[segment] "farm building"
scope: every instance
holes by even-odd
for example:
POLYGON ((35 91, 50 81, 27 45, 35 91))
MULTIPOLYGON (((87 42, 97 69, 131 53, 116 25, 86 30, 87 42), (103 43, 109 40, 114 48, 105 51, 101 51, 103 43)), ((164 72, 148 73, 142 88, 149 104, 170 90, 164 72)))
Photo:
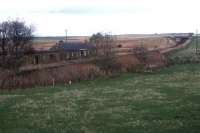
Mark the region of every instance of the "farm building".
POLYGON ((68 43, 62 42, 64 43, 59 43, 53 46, 48 50, 42 51, 35 51, 31 54, 27 55, 26 54, 25 61, 26 59, 25 64, 44 64, 57 62, 62 61, 75 59, 80 58, 84 58, 95 54, 95 47, 90 44, 82 43, 68 43))

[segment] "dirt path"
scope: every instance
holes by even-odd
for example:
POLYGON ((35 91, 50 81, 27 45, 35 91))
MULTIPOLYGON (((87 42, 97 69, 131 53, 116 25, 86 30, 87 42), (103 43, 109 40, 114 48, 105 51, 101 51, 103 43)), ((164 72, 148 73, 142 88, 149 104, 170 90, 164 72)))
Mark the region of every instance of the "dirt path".
POLYGON ((185 43, 178 45, 177 46, 163 49, 158 50, 162 53, 163 54, 164 54, 174 51, 178 49, 185 48, 189 43, 190 45, 191 39, 192 38, 188 39, 185 43))

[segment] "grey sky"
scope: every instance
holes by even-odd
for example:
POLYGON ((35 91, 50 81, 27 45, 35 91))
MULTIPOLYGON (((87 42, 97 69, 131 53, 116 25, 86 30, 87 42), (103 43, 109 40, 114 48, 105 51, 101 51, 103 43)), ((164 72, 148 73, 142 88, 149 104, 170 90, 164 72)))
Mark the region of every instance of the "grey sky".
POLYGON ((91 35, 91 34, 99 31, 102 32, 111 32, 114 34, 132 34, 155 33, 178 32, 194 32, 196 28, 200 28, 200 17, 198 18, 200 11, 199 5, 200 5, 199 0, 5 0, 0 0, 0 22, 9 18, 18 18, 24 20, 29 24, 35 25, 36 29, 35 35, 46 36, 57 36, 65 34, 65 29, 68 29, 70 35, 91 35))

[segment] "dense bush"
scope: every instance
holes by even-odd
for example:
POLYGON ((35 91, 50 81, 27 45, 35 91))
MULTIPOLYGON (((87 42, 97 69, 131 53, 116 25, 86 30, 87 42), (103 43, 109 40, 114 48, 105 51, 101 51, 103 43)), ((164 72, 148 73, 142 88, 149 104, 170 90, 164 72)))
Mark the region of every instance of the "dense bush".
POLYGON ((94 64, 99 67, 100 70, 107 75, 115 73, 121 72, 121 64, 118 62, 117 62, 115 58, 109 57, 104 57, 97 59, 93 61, 94 64))
POLYGON ((146 70, 146 69, 145 65, 141 64, 137 64, 139 65, 132 65, 131 67, 127 68, 127 72, 140 73, 147 71, 146 70))
POLYGON ((167 60, 167 65, 170 66, 168 65, 182 64, 193 64, 200 63, 200 57, 198 56, 184 56, 186 57, 179 56, 181 57, 177 56, 175 57, 171 58, 173 57, 168 57, 167 60))

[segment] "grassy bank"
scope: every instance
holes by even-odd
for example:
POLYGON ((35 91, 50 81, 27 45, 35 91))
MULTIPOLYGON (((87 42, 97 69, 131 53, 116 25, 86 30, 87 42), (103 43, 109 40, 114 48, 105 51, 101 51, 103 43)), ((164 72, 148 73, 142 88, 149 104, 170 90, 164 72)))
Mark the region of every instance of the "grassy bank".
POLYGON ((196 37, 193 37, 191 42, 188 46, 187 44, 187 47, 180 49, 179 49, 168 54, 168 57, 173 58, 179 57, 180 58, 198 58, 196 57, 200 55, 198 55, 197 56, 195 51, 196 47, 199 49, 200 49, 200 38, 198 38, 198 45, 196 45, 196 37))
POLYGON ((55 132, 84 133, 134 133, 148 132, 155 133, 167 133, 171 132, 180 133, 194 133, 199 132, 200 128, 200 65, 177 65, 149 74, 150 73, 142 74, 124 74, 117 78, 100 78, 93 81, 85 81, 67 86, 60 85, 54 88, 50 87, 40 87, 24 90, 0 91, 0 132, 4 133, 11 132, 21 133, 25 132, 34 133, 55 132))

